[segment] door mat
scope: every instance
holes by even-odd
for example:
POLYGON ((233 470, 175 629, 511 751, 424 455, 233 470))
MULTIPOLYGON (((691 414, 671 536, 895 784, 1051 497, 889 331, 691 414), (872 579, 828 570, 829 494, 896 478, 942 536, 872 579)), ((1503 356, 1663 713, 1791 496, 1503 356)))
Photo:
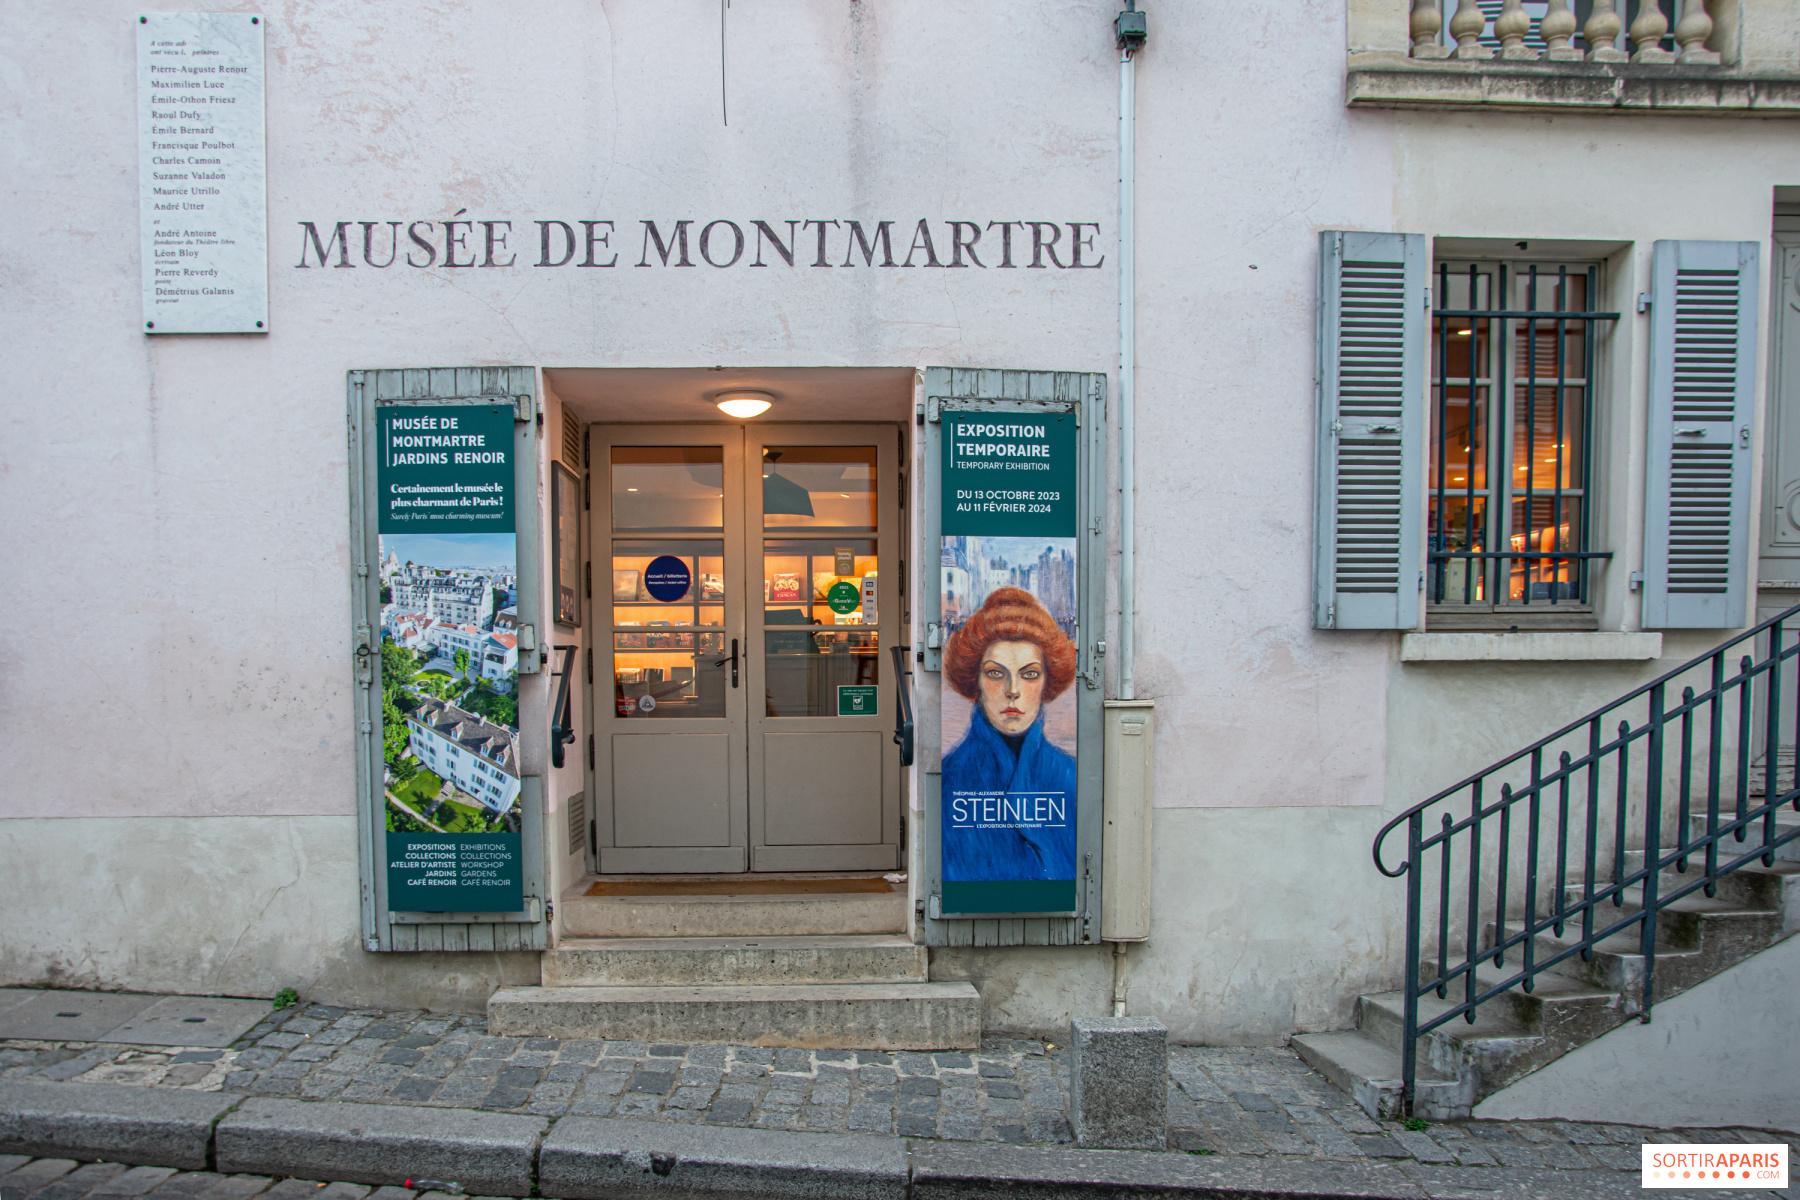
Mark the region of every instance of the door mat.
POLYGON ((770 895, 886 894, 904 889, 904 883, 891 883, 879 876, 866 878, 771 878, 747 877, 680 880, 599 880, 592 883, 584 894, 591 897, 614 896, 770 895))

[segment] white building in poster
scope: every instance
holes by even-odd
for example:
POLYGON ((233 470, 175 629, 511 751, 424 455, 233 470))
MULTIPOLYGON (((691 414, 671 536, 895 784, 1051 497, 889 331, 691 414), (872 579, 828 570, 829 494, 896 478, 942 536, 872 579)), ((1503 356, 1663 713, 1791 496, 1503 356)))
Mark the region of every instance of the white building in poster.
POLYGON ((509 811, 521 788, 513 733, 437 698, 425 699, 407 716, 410 749, 420 763, 497 814, 509 811))
POLYGON ((392 603, 401 610, 417 611, 442 621, 484 627, 491 621, 494 610, 494 588, 492 578, 483 574, 447 573, 415 564, 410 564, 397 572, 390 581, 392 603))
POLYGON ((517 636, 511 633, 494 632, 485 635, 481 648, 480 673, 483 678, 501 691, 511 691, 518 663, 517 636))

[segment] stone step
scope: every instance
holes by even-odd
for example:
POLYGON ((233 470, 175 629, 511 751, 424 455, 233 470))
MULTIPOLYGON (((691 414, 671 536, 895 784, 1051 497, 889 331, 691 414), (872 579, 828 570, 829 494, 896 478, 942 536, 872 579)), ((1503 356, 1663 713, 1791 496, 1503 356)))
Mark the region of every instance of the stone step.
MULTIPOLYGON (((1736 831, 1726 834, 1718 844, 1719 861, 1723 863, 1752 852, 1761 844, 1765 820, 1759 817, 1742 828, 1744 836, 1740 841, 1736 831)), ((1800 829, 1800 814, 1789 808, 1776 810, 1776 836, 1780 837, 1800 829)), ((1776 861, 1800 863, 1800 836, 1774 849, 1776 861)), ((1690 840, 1707 836, 1707 817, 1701 814, 1690 816, 1688 836, 1690 840)), ((1735 798, 1728 802, 1721 799, 1719 826, 1727 826, 1736 820, 1735 798)))
MULTIPOLYGON (((1370 1115, 1381 1119, 1400 1116, 1403 1091, 1400 1051, 1359 1030, 1296 1034, 1289 1043, 1303 1061, 1356 1101, 1370 1115)), ((1421 1060, 1416 1067, 1413 1115, 1430 1119, 1455 1119, 1467 1116, 1475 1100, 1459 1081, 1434 1073, 1429 1064, 1421 1060)))
MULTIPOLYGON (((1569 979, 1548 975, 1537 978, 1529 994, 1517 985, 1479 1005, 1472 1023, 1459 1014, 1420 1037, 1419 1058, 1441 1076, 1470 1078, 1482 1096, 1532 1072, 1628 1019, 1619 994, 1589 987, 1569 979)), ((1357 1028, 1397 1053, 1402 1041, 1404 1014, 1402 992, 1360 996, 1357 1008, 1357 1028)), ((1422 1025, 1454 1009, 1463 1001, 1460 991, 1440 1000, 1433 992, 1420 1000, 1418 1018, 1422 1025)), ((1485 978, 1478 974, 1478 987, 1486 989, 1508 977, 1485 978)))
MULTIPOLYGON (((1529 991, 1518 983, 1486 1003, 1504 1005, 1517 1023, 1545 1038, 1560 1054, 1632 1019, 1620 994, 1577 978, 1549 972, 1536 976, 1529 991)), ((1485 991, 1518 975, 1516 961, 1510 971, 1477 970, 1477 987, 1485 991)))
MULTIPOLYGON (((1726 913, 1706 921, 1706 932, 1686 943, 1670 929, 1681 921, 1679 915, 1671 922, 1671 909, 1664 909, 1658 922, 1655 997, 1662 1000, 1701 982, 1773 941, 1780 919, 1772 913, 1726 913)), ((1646 961, 1641 952, 1641 930, 1634 926, 1599 940, 1586 961, 1576 952, 1547 969, 1551 972, 1624 994, 1628 1007, 1635 1011, 1642 992, 1646 961)), ((1571 922, 1559 938, 1552 930, 1541 930, 1534 940, 1534 963, 1543 963, 1580 942, 1580 924, 1571 922)), ((1599 929, 1635 911, 1632 905, 1617 910, 1608 904, 1595 919, 1599 929)), ((1523 946, 1514 944, 1505 954, 1503 969, 1517 971, 1523 963, 1523 946)), ((1509 938, 1523 933, 1523 924, 1508 922, 1507 931, 1509 938)))
MULTIPOLYGON (((1776 786, 1779 794, 1792 790, 1794 786, 1794 756, 1791 748, 1778 751, 1776 762, 1777 770, 1776 786)), ((1747 791, 1752 798, 1760 799, 1766 795, 1767 781, 1766 759, 1759 759, 1750 767, 1747 791)))
MULTIPOLYGON (((1783 934, 1783 914, 1764 907, 1752 907, 1725 896, 1708 898, 1701 889, 1680 898, 1663 904, 1657 911, 1659 958, 1664 944, 1698 950, 1711 971, 1723 970, 1773 943, 1783 934)), ((1624 915, 1643 910, 1643 889, 1640 883, 1624 890, 1622 907, 1609 910, 1624 915)))
POLYGON ((927 981, 927 950, 899 934, 798 937, 575 938, 563 940, 542 956, 544 986, 551 987, 588 986, 676 986, 710 984, 899 983, 927 981))
MULTIPOLYGON (((1778 858, 1773 867, 1763 867, 1759 860, 1740 867, 1716 879, 1716 897, 1746 909, 1760 909, 1782 913, 1785 932, 1800 929, 1800 862, 1778 858)), ((1664 893, 1690 883, 1705 871, 1704 852, 1688 852, 1685 872, 1672 864, 1663 870, 1660 886, 1664 893)), ((1624 856, 1624 869, 1628 873, 1641 869, 1644 862, 1643 850, 1630 850, 1624 856)), ((1718 860, 1723 864, 1744 851, 1722 850, 1718 860)), ((1680 852, 1675 847, 1658 852, 1664 862, 1680 852)))
POLYGON ((497 1035, 619 1039, 677 1043, 714 1042, 789 1047, 894 1050, 972 1049, 980 1045, 981 999, 973 986, 965 982, 591 987, 519 987, 499 989, 488 1001, 489 1032, 497 1035))
POLYGON ((564 938, 745 938, 787 936, 903 934, 908 930, 908 898, 904 884, 885 892, 695 895, 629 895, 587 896, 584 883, 564 893, 558 902, 558 921, 564 938))

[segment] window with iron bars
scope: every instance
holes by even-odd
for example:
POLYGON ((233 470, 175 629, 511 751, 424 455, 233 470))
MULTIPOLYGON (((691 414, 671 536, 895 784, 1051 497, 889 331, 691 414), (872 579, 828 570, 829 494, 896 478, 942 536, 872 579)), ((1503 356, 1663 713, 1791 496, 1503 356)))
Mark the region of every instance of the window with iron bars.
POLYGON ((1599 347, 1618 314, 1595 311, 1600 267, 1589 263, 1439 261, 1434 266, 1432 341, 1432 419, 1428 452, 1428 599, 1433 623, 1441 627, 1463 617, 1478 625, 1490 613, 1510 622, 1578 624, 1591 617, 1591 588, 1596 566, 1611 555, 1592 546, 1594 476, 1593 439, 1599 347))
MULTIPOLYGON (((1531 23, 1524 44, 1541 52, 1546 44, 1540 32, 1540 24, 1548 9, 1547 0, 1524 0, 1523 7, 1531 23)), ((1499 49, 1500 42, 1493 32, 1493 25, 1503 8, 1505 0, 1476 0, 1476 5, 1487 21, 1479 41, 1490 49, 1499 49)), ((1629 52, 1634 48, 1625 31, 1639 16, 1640 0, 1621 0, 1614 6, 1621 22, 1621 33, 1614 43, 1615 48, 1629 52)), ((1592 0, 1572 0, 1570 7, 1576 19, 1576 32, 1571 45, 1583 51, 1590 49, 1584 31, 1593 7, 1592 0)), ((1663 49, 1673 51, 1677 49, 1673 31, 1683 12, 1684 0, 1661 0, 1661 10, 1668 19, 1669 31, 1658 45, 1663 49)), ((1442 0, 1442 24, 1439 37, 1445 45, 1454 46, 1457 40, 1448 32, 1450 20, 1458 8, 1458 0, 1442 0)))

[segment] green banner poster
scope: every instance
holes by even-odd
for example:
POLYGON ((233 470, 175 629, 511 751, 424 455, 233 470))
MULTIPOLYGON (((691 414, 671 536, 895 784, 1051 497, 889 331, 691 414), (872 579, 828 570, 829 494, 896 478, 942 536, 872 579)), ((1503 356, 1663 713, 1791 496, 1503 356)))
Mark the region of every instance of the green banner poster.
POLYGON ((388 908, 396 912, 516 912, 523 909, 517 683, 517 557, 513 407, 507 404, 441 405, 404 404, 377 407, 382 710, 388 908))
POLYGON ((941 908, 946 915, 1066 913, 1076 911, 1077 752, 1075 695, 1079 509, 1077 424, 1074 414, 988 411, 943 413, 940 573, 944 643, 941 682, 941 908))

